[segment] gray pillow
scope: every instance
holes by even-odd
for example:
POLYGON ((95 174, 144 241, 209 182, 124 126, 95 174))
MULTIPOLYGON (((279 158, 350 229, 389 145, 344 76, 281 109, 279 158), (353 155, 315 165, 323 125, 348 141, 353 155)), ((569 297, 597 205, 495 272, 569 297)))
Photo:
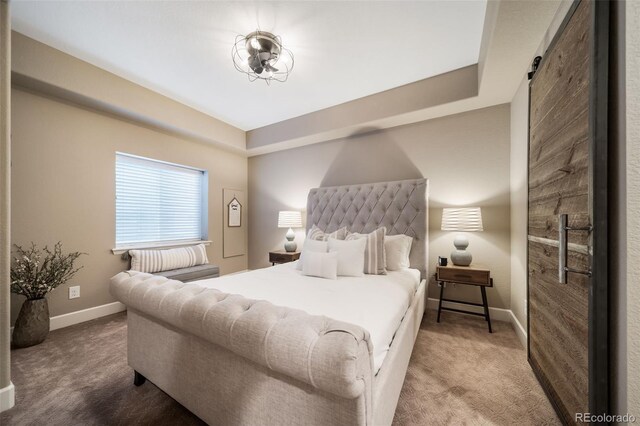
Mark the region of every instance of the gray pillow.
POLYGON ((351 233, 347 233, 346 240, 351 240, 355 239, 366 238, 367 242, 365 247, 364 272, 366 274, 382 275, 386 274, 385 263, 384 239, 386 234, 386 227, 382 227, 368 234, 351 233))
POLYGON ((314 224, 307 234, 307 239, 326 241, 330 238, 341 240, 345 240, 347 233, 347 228, 345 227, 339 229, 331 233, 327 233, 323 231, 314 224))

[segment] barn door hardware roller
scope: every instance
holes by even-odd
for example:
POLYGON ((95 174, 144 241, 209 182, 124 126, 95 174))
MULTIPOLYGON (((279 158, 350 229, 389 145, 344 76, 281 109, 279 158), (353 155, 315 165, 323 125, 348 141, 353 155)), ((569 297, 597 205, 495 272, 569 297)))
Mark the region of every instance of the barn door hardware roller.
POLYGON ((532 71, 528 72, 528 80, 531 80, 535 74, 537 70, 542 59, 542 57, 540 56, 536 56, 533 61, 531 66, 531 70, 532 71))
POLYGON ((592 273, 590 269, 586 271, 571 268, 567 266, 568 246, 568 239, 567 237, 568 231, 579 231, 590 232, 594 229, 591 225, 583 227, 572 227, 568 226, 568 214, 558 214, 559 232, 559 265, 558 269, 559 275, 559 281, 562 285, 567 283, 567 273, 576 273, 586 275, 591 277, 592 273))

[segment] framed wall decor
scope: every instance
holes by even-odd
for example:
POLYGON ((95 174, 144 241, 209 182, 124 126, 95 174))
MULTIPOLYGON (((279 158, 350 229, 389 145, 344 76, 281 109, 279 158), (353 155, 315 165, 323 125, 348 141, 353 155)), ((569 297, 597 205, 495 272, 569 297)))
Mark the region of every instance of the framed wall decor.
POLYGON ((246 255, 247 249, 247 213, 246 208, 247 204, 246 195, 244 191, 236 189, 224 188, 223 193, 222 207, 223 213, 222 221, 223 253, 223 258, 227 258, 246 255))

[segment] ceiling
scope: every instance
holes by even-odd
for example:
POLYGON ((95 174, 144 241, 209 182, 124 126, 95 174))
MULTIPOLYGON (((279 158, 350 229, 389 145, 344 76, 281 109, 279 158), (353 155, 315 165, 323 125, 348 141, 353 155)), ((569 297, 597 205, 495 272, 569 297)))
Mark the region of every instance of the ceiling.
POLYGON ((73 1, 12 1, 12 15, 14 30, 171 98, 244 130, 250 130, 285 120, 473 64, 478 62, 486 5, 486 0, 471 1, 336 2, 320 1, 279 2, 113 1, 107 2, 73 1), (274 82, 269 87, 262 81, 248 82, 247 76, 236 71, 231 60, 231 48, 237 35, 253 31, 257 28, 282 36, 283 44, 295 54, 295 67, 287 83, 274 82))

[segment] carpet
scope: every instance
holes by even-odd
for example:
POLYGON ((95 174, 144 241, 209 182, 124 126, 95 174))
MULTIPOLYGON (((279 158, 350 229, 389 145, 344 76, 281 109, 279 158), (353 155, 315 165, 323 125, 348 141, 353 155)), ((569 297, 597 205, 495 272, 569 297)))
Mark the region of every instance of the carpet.
POLYGON ((526 352, 509 323, 492 321, 493 333, 489 334, 484 319, 452 313, 442 313, 441 323, 435 323, 435 311, 429 311, 423 320, 414 348, 394 419, 394 425, 520 425, 561 425, 560 421, 534 375, 527 361, 526 352))
MULTIPOLYGON (((494 322, 494 334, 489 334, 482 319, 443 312, 441 324, 435 323, 434 311, 429 311, 422 322, 394 420, 394 425, 426 425, 467 424, 471 425, 544 424, 560 424, 556 416, 526 361, 526 354, 509 323, 494 322)), ((12 350, 12 380, 16 388, 16 406, 0 415, 0 425, 200 425, 204 423, 149 382, 139 387, 132 386, 133 373, 126 361, 126 313, 121 313, 51 332, 45 342, 36 347, 12 350)))

